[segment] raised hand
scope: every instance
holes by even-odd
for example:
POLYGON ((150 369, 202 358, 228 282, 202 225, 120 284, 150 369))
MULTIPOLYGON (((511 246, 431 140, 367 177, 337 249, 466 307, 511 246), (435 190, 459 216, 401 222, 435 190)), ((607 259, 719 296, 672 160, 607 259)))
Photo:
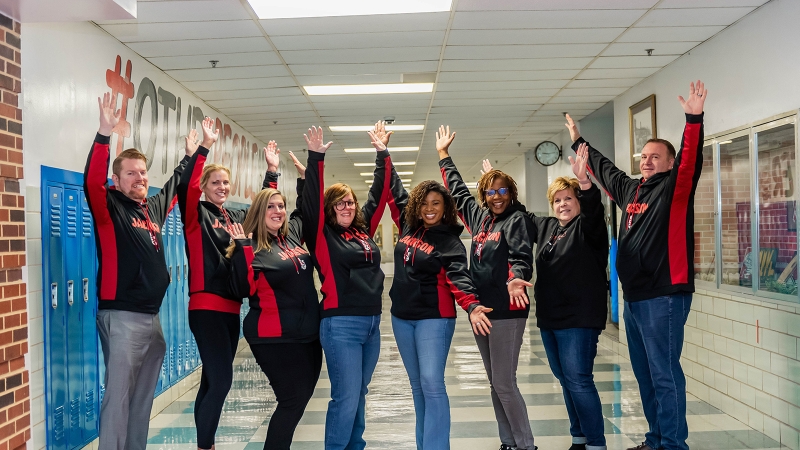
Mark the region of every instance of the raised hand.
POLYGON ((690 92, 688 100, 685 100, 682 96, 678 96, 678 99, 686 114, 690 114, 697 115, 703 113, 704 103, 707 97, 707 91, 702 81, 698 80, 697 79, 696 84, 694 82, 690 83, 690 92))
POLYGON ((186 154, 191 156, 195 153, 199 146, 198 135, 197 131, 195 129, 191 129, 185 139, 185 150, 186 154))
POLYGON ((215 121, 209 117, 205 117, 201 124, 202 129, 203 133, 203 140, 201 145, 205 148, 210 149, 218 139, 219 135, 219 129, 214 129, 215 121))
POLYGON ((105 93, 102 98, 98 97, 98 103, 100 114, 99 120, 100 124, 98 131, 99 134, 105 136, 110 136, 114 127, 117 125, 120 120, 122 112, 119 110, 115 109, 116 104, 115 99, 110 93, 105 93))
POLYGON ((386 132, 385 127, 385 121, 377 121, 374 128, 372 131, 380 140, 385 148, 388 148, 390 136, 393 134, 393 131, 386 132))
POLYGON ((490 334, 491 323, 485 314, 492 311, 492 308, 487 308, 479 304, 470 314, 469 317, 473 331, 477 335, 479 333, 484 336, 490 334))
POLYGON ((454 130, 451 134, 449 126, 440 125, 439 130, 435 135, 436 139, 436 149, 439 154, 440 159, 443 159, 449 156, 449 152, 448 150, 455 137, 456 133, 454 130))
POLYGON ((324 144, 322 127, 312 126, 304 136, 306 142, 308 147, 308 150, 319 153, 325 153, 329 149, 332 144, 332 141, 327 142, 329 143, 324 144))
POLYGON ((280 155, 280 150, 274 140, 268 142, 267 147, 263 148, 265 159, 267 163, 268 167, 268 171, 273 172, 277 172, 280 162, 279 153, 280 155))
MULTIPOLYGON (((375 130, 371 130, 373 131, 368 131, 368 135, 369 135, 371 139, 371 143, 376 150, 377 151, 383 151, 388 148, 379 135, 375 130)), ((388 143, 388 138, 386 140, 388 143)), ((377 129, 377 124, 376 127, 377 129)))
POLYGON ((586 183, 590 181, 586 173, 587 172, 588 150, 588 145, 584 142, 579 145, 575 157, 569 156, 568 158, 573 172, 580 183, 586 183))
POLYGON ((482 162, 482 166, 481 175, 483 175, 493 170, 493 167, 488 159, 484 159, 482 162))
POLYGON ((224 228, 230 235, 232 239, 246 239, 244 238, 251 239, 252 237, 252 233, 250 233, 246 236, 245 236, 243 228, 240 223, 232 223, 228 226, 224 228))
POLYGON ((290 150, 289 154, 292 160, 300 178, 305 180, 305 174, 306 168, 290 150))
POLYGON ((570 138, 571 138, 573 142, 577 141, 581 136, 577 126, 569 114, 564 114, 567 121, 565 125, 568 129, 570 134, 570 138))
POLYGON ((528 287, 532 287, 532 284, 522 279, 515 278, 509 282, 507 286, 510 298, 510 302, 520 308, 523 308, 530 303, 524 288, 528 287))

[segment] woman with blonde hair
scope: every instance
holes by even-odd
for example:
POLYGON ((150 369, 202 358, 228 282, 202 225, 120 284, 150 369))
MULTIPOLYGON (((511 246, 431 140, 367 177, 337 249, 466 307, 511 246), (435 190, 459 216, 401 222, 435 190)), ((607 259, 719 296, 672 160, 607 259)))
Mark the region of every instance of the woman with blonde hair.
MULTIPOLYGON (((377 363, 380 349, 380 323, 384 275, 380 268, 381 254, 379 248, 372 239, 385 208, 384 194, 388 188, 391 161, 387 150, 377 152, 373 182, 364 205, 360 207, 355 192, 346 184, 337 183, 324 190, 324 158, 332 142, 324 143, 322 128, 311 127, 305 137, 309 152, 302 209, 305 239, 321 281, 320 340, 326 356, 326 363, 331 386, 331 398, 327 411, 324 442, 326 450, 362 450, 366 444, 362 436, 365 428, 365 408, 368 386, 377 363)), ((387 141, 390 134, 383 131, 381 137, 387 141)))
MULTIPOLYGON (((230 291, 230 265, 224 254, 231 240, 226 228, 244 220, 246 209, 226 208, 224 204, 230 193, 230 169, 219 164, 206 164, 210 147, 217 141, 219 131, 214 129, 214 120, 207 117, 202 122, 203 139, 198 149, 196 130, 191 130, 186 139, 187 149, 197 149, 182 174, 177 189, 178 203, 184 228, 189 277, 189 303, 188 322, 195 339, 203 365, 200 384, 194 407, 194 416, 199 449, 214 448, 214 439, 225 400, 233 381, 233 362, 239 340, 241 296, 230 291)), ((268 167, 263 187, 277 187, 278 148, 273 141, 264 149, 268 167)))
POLYGON ((233 293, 248 298, 250 307, 243 324, 244 335, 258 364, 267 377, 279 403, 270 419, 264 446, 264 450, 289 450, 295 430, 313 393, 320 374, 322 362, 322 350, 319 340, 319 308, 313 277, 312 259, 303 246, 303 229, 300 208, 303 187, 304 167, 295 158, 295 164, 300 175, 298 179, 298 206, 287 221, 286 200, 280 191, 270 188, 263 190, 256 196, 243 224, 234 224, 230 231, 235 240, 229 249, 232 270, 231 279, 233 293))

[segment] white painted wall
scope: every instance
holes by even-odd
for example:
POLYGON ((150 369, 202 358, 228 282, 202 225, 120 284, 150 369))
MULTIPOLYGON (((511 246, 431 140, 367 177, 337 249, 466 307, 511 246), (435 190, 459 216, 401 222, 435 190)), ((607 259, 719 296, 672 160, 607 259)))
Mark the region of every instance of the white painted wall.
MULTIPOLYGON (((720 291, 708 283, 699 283, 687 324, 683 363, 687 377, 689 392, 792 449, 800 449, 800 353, 800 305, 751 296, 720 291)), ((683 111, 675 97, 688 95, 690 80, 702 79, 709 91, 705 120, 705 135, 715 134, 800 107, 800 60, 797 49, 799 35, 796 31, 796 21, 800 14, 800 2, 793 0, 773 0, 614 100, 614 144, 618 168, 630 172, 628 107, 651 94, 656 94, 658 136, 679 144, 685 121, 683 111)), ((624 332, 620 332, 621 353, 627 355, 624 332)))

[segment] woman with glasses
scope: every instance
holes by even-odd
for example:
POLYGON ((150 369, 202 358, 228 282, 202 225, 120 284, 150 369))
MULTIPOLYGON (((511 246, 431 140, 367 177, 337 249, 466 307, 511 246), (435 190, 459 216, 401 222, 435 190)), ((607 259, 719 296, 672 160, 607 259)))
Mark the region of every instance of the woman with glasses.
MULTIPOLYGON (((455 201, 450 194, 440 183, 430 180, 421 182, 409 194, 405 189, 396 171, 391 167, 390 213, 401 233, 394 251, 394 276, 390 292, 392 329, 411 385, 416 417, 416 444, 418 450, 449 450, 450 424, 449 401, 445 385, 445 366, 456 324, 456 303, 467 312, 475 334, 489 335, 491 323, 485 314, 492 310, 481 305, 475 295, 476 290, 468 274, 466 251, 459 237, 464 227, 458 223, 455 201)), ((381 139, 383 129, 382 124, 376 132, 370 132, 373 146, 379 151, 386 151, 386 145, 381 139)))
POLYGON ((456 135, 442 125, 436 135, 436 148, 440 158, 439 162, 445 184, 454 198, 462 220, 472 236, 470 255, 470 273, 482 305, 493 310, 486 315, 492 322, 491 335, 474 334, 490 384, 492 401, 498 425, 502 450, 518 449, 535 450, 534 441, 525 403, 516 382, 516 371, 529 309, 529 302, 526 291, 532 274, 532 225, 517 197, 517 188, 513 178, 498 170, 491 170, 482 175, 478 183, 478 202, 471 194, 450 157, 448 149, 456 135))
MULTIPOLYGON (((380 324, 384 275, 380 268, 380 250, 372 239, 385 207, 384 193, 388 188, 391 165, 388 151, 377 151, 373 182, 364 206, 360 206, 355 193, 349 185, 338 183, 324 189, 324 158, 332 142, 324 143, 322 128, 312 127, 305 136, 309 151, 302 208, 305 240, 320 278, 322 298, 321 307, 320 339, 326 358, 326 363, 331 386, 331 398, 327 411, 324 442, 326 450, 363 449, 366 444, 362 437, 365 427, 365 395, 379 356, 380 344, 380 324)), ((389 133, 381 136, 388 143, 389 133)))
MULTIPOLYGON (((537 278, 534 288, 537 322, 552 372, 561 383, 570 423, 570 431, 573 441, 572 450, 602 450, 606 448, 601 402, 594 382, 592 373, 599 335, 605 327, 607 315, 607 277, 608 239, 600 193, 586 174, 588 146, 584 143, 579 146, 576 158, 569 157, 576 178, 559 177, 548 186, 547 197, 556 217, 539 217, 531 215, 534 224, 535 238, 538 245, 535 258, 537 278)), ((485 170, 491 168, 484 163, 485 170)))

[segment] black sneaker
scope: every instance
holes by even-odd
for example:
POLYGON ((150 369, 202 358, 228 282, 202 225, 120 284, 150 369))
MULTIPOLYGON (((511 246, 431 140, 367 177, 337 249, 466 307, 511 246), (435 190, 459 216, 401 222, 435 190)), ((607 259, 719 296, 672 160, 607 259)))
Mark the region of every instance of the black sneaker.
POLYGON ((505 444, 501 444, 500 449, 498 450, 517 450, 517 448, 515 447, 509 446, 505 444))
POLYGON ((586 450, 586 444, 572 444, 572 446, 568 449, 571 450, 586 450))

